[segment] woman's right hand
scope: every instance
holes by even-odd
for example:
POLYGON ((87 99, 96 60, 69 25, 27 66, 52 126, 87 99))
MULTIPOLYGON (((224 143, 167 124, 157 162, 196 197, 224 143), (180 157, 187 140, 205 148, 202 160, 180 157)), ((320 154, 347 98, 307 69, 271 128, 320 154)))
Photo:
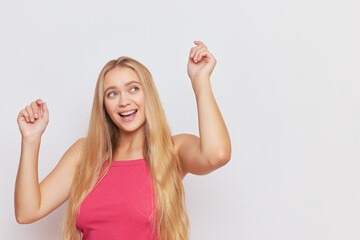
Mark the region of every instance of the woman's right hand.
POLYGON ((31 103, 21 110, 17 118, 18 125, 23 139, 28 138, 41 137, 41 136, 45 130, 47 125, 49 121, 49 116, 47 107, 46 103, 41 100, 42 99, 38 99, 31 103))

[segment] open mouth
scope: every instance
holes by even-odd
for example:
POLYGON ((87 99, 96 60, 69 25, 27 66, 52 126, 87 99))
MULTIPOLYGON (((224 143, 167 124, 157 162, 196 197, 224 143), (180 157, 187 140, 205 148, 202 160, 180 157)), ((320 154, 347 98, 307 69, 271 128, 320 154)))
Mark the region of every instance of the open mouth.
POLYGON ((133 110, 135 111, 131 111, 121 114, 119 112, 119 115, 123 118, 131 118, 136 114, 138 110, 133 110))

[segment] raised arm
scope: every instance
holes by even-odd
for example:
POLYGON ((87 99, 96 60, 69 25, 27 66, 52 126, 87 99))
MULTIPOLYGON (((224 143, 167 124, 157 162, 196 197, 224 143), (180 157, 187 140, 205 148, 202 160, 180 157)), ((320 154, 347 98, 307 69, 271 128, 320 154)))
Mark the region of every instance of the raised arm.
POLYGON ((39 184, 38 175, 38 157, 41 140, 41 136, 45 129, 48 122, 48 111, 45 103, 39 99, 32 103, 19 113, 18 122, 22 136, 20 161, 16 179, 14 197, 15 216, 18 223, 27 224, 37 221, 50 213, 68 199, 77 164, 80 158, 80 154, 86 138, 81 138, 74 143, 65 153, 57 165, 47 177, 39 184))
POLYGON ((177 153, 183 166, 184 176, 188 173, 200 175, 206 174, 226 164, 231 159, 231 144, 229 135, 225 124, 212 92, 210 81, 210 76, 215 65, 216 61, 212 54, 208 51, 206 46, 201 41, 194 41, 198 46, 191 48, 188 65, 188 72, 196 98, 198 111, 199 131, 200 137, 190 134, 180 134, 173 137, 177 153))
POLYGON ((46 103, 38 99, 20 111, 17 120, 22 137, 20 161, 15 184, 14 203, 16 220, 20 223, 24 222, 24 219, 33 215, 39 209, 41 196, 40 193, 40 188, 38 180, 38 157, 41 140, 41 136, 45 129, 48 123, 48 114, 46 106, 46 103))

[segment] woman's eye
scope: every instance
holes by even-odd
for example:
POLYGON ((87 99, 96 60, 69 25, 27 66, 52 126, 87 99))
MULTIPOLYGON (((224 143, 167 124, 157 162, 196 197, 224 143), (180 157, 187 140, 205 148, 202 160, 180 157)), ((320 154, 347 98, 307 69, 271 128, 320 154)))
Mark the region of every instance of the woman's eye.
MULTIPOLYGON (((134 89, 136 89, 136 91, 140 88, 137 87, 132 87, 131 90, 134 89)), ((133 90, 133 92, 134 92, 134 91, 133 90)))
POLYGON ((116 92, 111 92, 107 95, 109 96, 113 93, 114 93, 116 92))

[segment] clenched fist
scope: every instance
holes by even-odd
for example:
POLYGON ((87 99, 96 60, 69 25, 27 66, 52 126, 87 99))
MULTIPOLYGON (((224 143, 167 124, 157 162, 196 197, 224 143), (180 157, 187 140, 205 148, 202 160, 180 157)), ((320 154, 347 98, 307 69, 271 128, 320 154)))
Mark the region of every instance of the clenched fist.
POLYGON ((49 121, 49 114, 46 103, 39 99, 35 100, 37 101, 32 102, 23 109, 20 112, 17 118, 18 125, 23 139, 29 138, 40 137, 44 132, 49 121))

